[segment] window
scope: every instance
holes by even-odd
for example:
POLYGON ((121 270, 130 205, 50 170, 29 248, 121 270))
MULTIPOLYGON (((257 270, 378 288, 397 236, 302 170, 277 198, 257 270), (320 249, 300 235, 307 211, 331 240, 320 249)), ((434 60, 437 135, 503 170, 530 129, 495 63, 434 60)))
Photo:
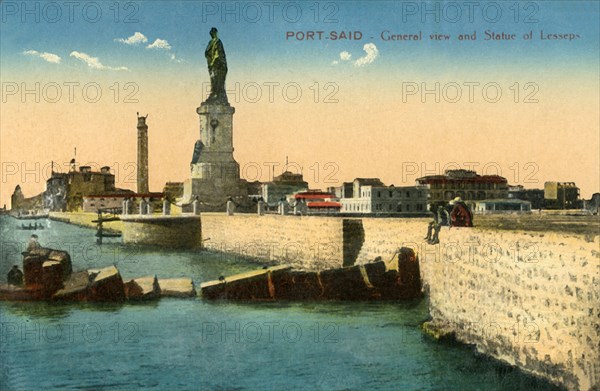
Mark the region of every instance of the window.
POLYGON ((406 206, 406 211, 410 211, 410 204, 409 204, 407 205, 406 206))
POLYGON ((409 198, 410 198, 410 192, 408 191, 406 191, 406 197, 409 198))
POLYGON ((392 211, 392 204, 388 204, 388 210, 391 211, 392 211))
POLYGON ((392 198, 393 196, 393 192, 391 191, 389 191, 389 197, 392 198))
POLYGON ((381 198, 381 191, 378 191, 377 196, 379 198, 381 198))

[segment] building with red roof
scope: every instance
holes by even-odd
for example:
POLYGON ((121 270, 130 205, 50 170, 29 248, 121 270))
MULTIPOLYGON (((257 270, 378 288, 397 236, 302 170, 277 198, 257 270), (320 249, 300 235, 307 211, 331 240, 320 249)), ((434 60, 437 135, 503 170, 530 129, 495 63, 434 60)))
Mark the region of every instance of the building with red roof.
POLYGON ((430 202, 448 202, 456 197, 460 197, 469 204, 474 205, 475 200, 500 199, 508 199, 508 186, 507 179, 498 175, 479 175, 475 171, 460 169, 457 170, 447 170, 444 175, 434 175, 418 178, 416 181, 418 185, 426 186, 429 190, 430 202))

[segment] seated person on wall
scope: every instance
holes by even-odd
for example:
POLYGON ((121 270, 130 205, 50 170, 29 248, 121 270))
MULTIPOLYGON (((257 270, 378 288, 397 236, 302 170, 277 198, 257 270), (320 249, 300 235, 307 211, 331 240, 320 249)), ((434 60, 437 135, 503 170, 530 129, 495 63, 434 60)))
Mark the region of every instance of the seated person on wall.
POLYGON ((426 239, 429 244, 435 244, 439 243, 439 233, 442 226, 449 226, 451 218, 450 217, 449 206, 444 203, 431 203, 430 206, 430 210, 433 214, 433 220, 429 223, 428 227, 427 236, 423 239, 426 239))
POLYGON ((38 236, 34 234, 32 234, 29 240, 27 245, 26 252, 30 252, 37 249, 41 248, 41 247, 38 241, 38 236))
POLYGON ((23 276, 24 278, 23 272, 19 269, 18 265, 14 265, 7 275, 7 281, 9 285, 20 286, 24 285, 23 284, 23 276))
POLYGON ((472 213, 466 204, 462 200, 460 197, 457 197, 449 203, 453 206, 452 210, 450 214, 452 227, 473 227, 473 217, 472 213))

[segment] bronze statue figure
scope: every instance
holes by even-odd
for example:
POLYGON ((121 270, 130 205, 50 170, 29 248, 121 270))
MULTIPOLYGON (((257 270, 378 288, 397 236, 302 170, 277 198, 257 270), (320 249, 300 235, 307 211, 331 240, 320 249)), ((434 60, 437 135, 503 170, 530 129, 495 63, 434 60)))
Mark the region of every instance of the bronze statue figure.
POLYGON ((228 101, 225 89, 225 80, 227 72, 227 64, 226 57, 223 45, 217 34, 219 32, 214 26, 210 31, 211 38, 205 51, 205 55, 207 62, 211 83, 211 92, 206 101, 208 103, 219 103, 228 105, 228 101))

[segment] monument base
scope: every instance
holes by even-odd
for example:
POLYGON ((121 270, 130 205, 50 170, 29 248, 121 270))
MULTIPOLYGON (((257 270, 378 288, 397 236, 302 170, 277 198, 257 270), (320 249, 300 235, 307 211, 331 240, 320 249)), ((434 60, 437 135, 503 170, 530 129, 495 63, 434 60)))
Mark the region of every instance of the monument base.
POLYGON ((193 211, 192 203, 197 197, 201 212, 225 212, 226 206, 229 196, 239 206, 238 211, 245 211, 248 207, 248 185, 247 181, 238 179, 218 179, 214 178, 208 179, 192 178, 184 181, 184 192, 182 200, 178 203, 183 204, 182 211, 185 213, 193 211))

